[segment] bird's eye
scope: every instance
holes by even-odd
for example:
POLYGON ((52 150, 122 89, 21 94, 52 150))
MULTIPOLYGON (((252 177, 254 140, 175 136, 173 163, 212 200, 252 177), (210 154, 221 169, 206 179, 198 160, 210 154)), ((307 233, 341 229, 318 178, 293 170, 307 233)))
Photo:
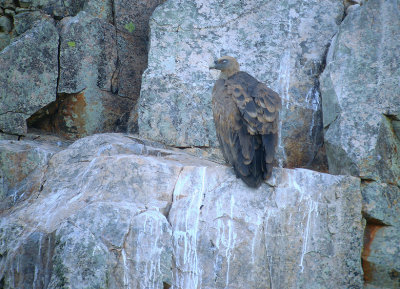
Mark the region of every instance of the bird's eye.
POLYGON ((228 61, 229 60, 225 59, 220 62, 222 63, 227 63, 228 61))

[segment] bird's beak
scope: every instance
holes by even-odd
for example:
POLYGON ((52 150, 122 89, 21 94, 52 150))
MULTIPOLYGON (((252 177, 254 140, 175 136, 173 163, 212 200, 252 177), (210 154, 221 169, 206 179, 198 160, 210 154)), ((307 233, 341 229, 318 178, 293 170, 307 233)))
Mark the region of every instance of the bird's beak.
POLYGON ((209 69, 217 69, 217 66, 218 62, 216 59, 213 64, 209 66, 209 69))

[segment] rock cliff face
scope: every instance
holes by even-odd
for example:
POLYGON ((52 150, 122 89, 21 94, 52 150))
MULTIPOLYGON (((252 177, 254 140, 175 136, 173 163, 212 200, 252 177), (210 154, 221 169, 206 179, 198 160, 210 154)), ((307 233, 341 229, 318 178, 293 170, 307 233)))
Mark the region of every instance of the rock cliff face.
POLYGON ((276 169, 270 182, 256 190, 247 187, 234 176, 230 168, 192 157, 183 153, 145 145, 139 140, 116 134, 100 134, 79 140, 67 148, 54 154, 46 165, 41 160, 38 169, 45 173, 38 180, 40 189, 32 193, 26 201, 17 203, 9 214, 1 220, 1 259, 2 283, 7 288, 57 288, 164 288, 168 285, 174 288, 319 288, 362 287, 362 274, 360 260, 363 227, 362 223, 360 181, 355 177, 335 176, 302 169, 276 169))
POLYGON ((30 30, 0 52, 0 90, 0 131, 5 133, 21 135, 27 132, 26 120, 34 113, 41 108, 56 100, 57 74, 57 61, 59 36, 52 20, 47 20, 38 23, 30 30))
POLYGON ((147 64, 147 41, 148 19, 154 9, 163 0, 145 1, 110 1, 100 0, 58 1, 49 0, 17 1, 0 0, 0 81, 5 84, 0 87, 0 132, 5 139, 12 135, 23 136, 27 134, 28 128, 37 128, 73 139, 96 133, 107 131, 126 131, 130 111, 139 97, 141 75, 147 64))
POLYGON ((398 204, 400 196, 400 88, 399 84, 400 72, 400 19, 399 14, 400 4, 396 1, 368 1, 361 7, 351 10, 341 25, 339 33, 333 39, 327 57, 327 64, 321 78, 322 105, 324 116, 325 143, 327 152, 330 174, 347 174, 360 177, 362 181, 363 211, 367 220, 366 245, 363 254, 364 271, 367 284, 389 288, 400 287, 400 259, 395 257, 400 254, 400 239, 398 219, 400 211, 398 204))
POLYGON ((400 96, 398 81, 400 76, 400 4, 396 1, 266 1, 93 0, 0 0, 0 191, 0 288, 140 288, 209 289, 232 288, 400 288, 400 96), (218 75, 207 69, 212 60, 224 54, 236 55, 242 68, 280 93, 283 101, 278 154, 279 166, 274 169, 272 178, 257 190, 246 187, 221 160, 215 135, 210 104, 211 88, 218 75), (115 132, 139 132, 140 137, 115 132))
POLYGON ((187 1, 172 0, 157 8, 150 21, 151 31, 151 44, 149 56, 149 65, 144 75, 141 96, 138 109, 139 117, 139 132, 141 136, 164 142, 170 145, 185 147, 192 146, 215 147, 217 144, 211 109, 211 91, 218 74, 209 71, 209 65, 217 58, 224 55, 237 56, 242 69, 255 76, 280 94, 283 100, 283 108, 281 116, 279 155, 280 163, 290 167, 310 166, 323 142, 321 131, 322 124, 318 78, 323 66, 325 51, 343 16, 343 5, 338 1, 278 1, 187 1))

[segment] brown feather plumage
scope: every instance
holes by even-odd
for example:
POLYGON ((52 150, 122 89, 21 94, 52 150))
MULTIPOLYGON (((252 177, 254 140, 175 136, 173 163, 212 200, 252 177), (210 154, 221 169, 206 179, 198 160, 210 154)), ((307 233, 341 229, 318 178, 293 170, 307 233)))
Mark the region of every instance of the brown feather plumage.
POLYGON ((258 187, 262 182, 270 177, 275 157, 275 150, 278 138, 278 125, 279 111, 281 107, 281 99, 277 93, 247 73, 240 71, 237 61, 233 57, 225 56, 216 61, 213 68, 221 70, 221 74, 214 86, 212 96, 212 106, 217 135, 225 160, 232 165, 237 176, 241 178, 246 184, 252 187, 258 187))

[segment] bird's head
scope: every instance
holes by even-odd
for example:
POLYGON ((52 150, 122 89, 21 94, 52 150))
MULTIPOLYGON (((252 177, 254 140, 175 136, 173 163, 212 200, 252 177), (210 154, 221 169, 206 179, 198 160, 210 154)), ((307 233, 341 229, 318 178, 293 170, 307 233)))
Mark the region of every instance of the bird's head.
POLYGON ((239 72, 239 65, 236 59, 232 57, 228 56, 224 56, 220 58, 216 60, 215 60, 213 65, 208 68, 212 69, 216 69, 221 71, 220 79, 221 78, 228 78, 237 72, 239 72))

